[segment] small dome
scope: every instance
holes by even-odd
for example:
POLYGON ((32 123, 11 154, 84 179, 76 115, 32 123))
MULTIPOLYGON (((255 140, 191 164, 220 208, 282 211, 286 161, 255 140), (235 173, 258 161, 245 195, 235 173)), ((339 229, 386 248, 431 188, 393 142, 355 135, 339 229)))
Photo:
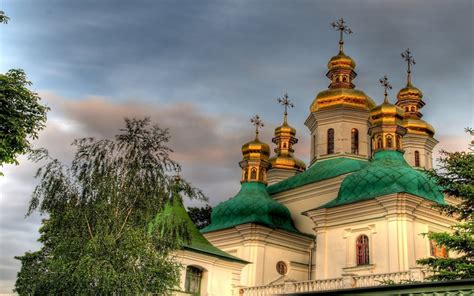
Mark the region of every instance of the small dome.
POLYGON ((341 185, 337 198, 321 208, 328 208, 375 198, 381 196, 396 193, 409 193, 437 203, 444 204, 444 197, 438 186, 423 172, 415 169, 408 165, 401 152, 392 150, 393 151, 380 151, 375 153, 374 158, 368 166, 345 177, 341 185))
POLYGON ((255 138, 254 140, 247 143, 242 146, 242 154, 244 155, 244 159, 246 155, 247 156, 253 157, 254 156, 258 158, 259 155, 268 158, 270 154, 270 148, 267 144, 260 142, 258 138, 255 138))
POLYGON ((406 128, 408 133, 415 134, 420 134, 432 136, 434 135, 435 131, 433 127, 425 121, 421 119, 417 118, 405 118, 402 123, 403 127, 405 127, 406 128))
POLYGON ((415 87, 410 84, 407 85, 407 86, 399 91, 397 95, 397 99, 398 101, 405 100, 409 100, 416 99, 421 100, 423 96, 423 95, 422 91, 415 87))
POLYGON ((303 172, 306 168, 306 164, 301 160, 292 156, 286 155, 282 155, 278 156, 276 155, 269 159, 272 168, 283 169, 295 169, 298 171, 303 172))
POLYGON ((385 118, 389 118, 394 117, 403 118, 404 114, 404 110, 401 108, 397 106, 387 102, 385 102, 373 108, 370 113, 372 118, 376 118, 380 117, 385 118))
POLYGON ((332 57, 329 61, 327 65, 327 66, 329 70, 330 71, 334 69, 349 69, 354 70, 356 66, 356 64, 354 60, 350 57, 346 55, 343 52, 339 52, 338 55, 332 57))
POLYGON ((288 135, 295 136, 296 134, 296 129, 290 126, 285 122, 284 121, 283 125, 279 126, 276 128, 275 129, 275 136, 284 135, 288 135))
POLYGON ((228 228, 248 223, 255 223, 275 228, 279 228, 294 232, 297 232, 294 226, 289 210, 283 205, 272 199, 267 192, 265 184, 254 182, 242 183, 241 188, 237 195, 230 199, 217 205, 212 211, 211 218, 211 224, 203 229, 202 232, 209 232, 228 228))
POLYGON ((358 108, 366 110, 372 109, 375 105, 374 101, 367 95, 362 91, 356 89, 348 88, 332 88, 334 89, 329 89, 319 92, 315 99, 310 107, 310 112, 314 112, 323 109, 344 106, 354 108, 358 108))

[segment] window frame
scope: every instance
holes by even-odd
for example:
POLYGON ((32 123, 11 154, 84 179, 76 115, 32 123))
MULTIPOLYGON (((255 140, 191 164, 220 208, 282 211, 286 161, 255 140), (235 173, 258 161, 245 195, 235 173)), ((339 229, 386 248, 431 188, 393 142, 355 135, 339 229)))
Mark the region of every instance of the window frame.
POLYGON ((351 153, 357 155, 359 154, 359 132, 357 128, 352 128, 351 131, 351 153))
POLYGON ((185 282, 184 288, 184 292, 189 293, 191 293, 191 295, 198 296, 201 294, 201 289, 203 277, 204 270, 196 266, 191 265, 186 267, 185 282), (192 287, 191 286, 196 279, 197 279, 197 287, 196 286, 192 287), (197 288, 197 291, 193 289, 191 288, 197 288))
POLYGON ((370 265, 370 248, 369 243, 370 243, 368 235, 362 234, 356 238, 356 264, 357 266, 361 266, 370 265))
POLYGON ((335 132, 333 128, 329 128, 327 131, 327 154, 334 154, 334 144, 335 132))

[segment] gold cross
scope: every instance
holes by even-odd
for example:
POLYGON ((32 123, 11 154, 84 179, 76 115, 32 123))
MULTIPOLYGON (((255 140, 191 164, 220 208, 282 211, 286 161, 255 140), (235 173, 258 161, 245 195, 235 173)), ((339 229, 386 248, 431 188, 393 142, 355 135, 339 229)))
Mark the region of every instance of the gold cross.
POLYGON ((331 26, 337 30, 340 31, 339 50, 341 52, 343 52, 343 43, 344 45, 343 37, 343 33, 348 34, 352 34, 353 32, 346 24, 345 26, 346 23, 343 18, 341 18, 336 21, 332 22, 331 21, 331 26))
POLYGON ((288 108, 293 108, 294 106, 294 105, 290 100, 287 93, 282 97, 284 98, 279 98, 277 99, 278 103, 279 103, 284 106, 285 110, 284 115, 284 121, 286 124, 287 120, 287 112, 288 108))
POLYGON ((411 65, 412 65, 416 64, 414 59, 410 52, 409 47, 408 49, 401 53, 401 57, 406 61, 408 66, 407 71, 407 84, 410 85, 411 85, 411 65))
POLYGON ((384 75, 384 77, 380 79, 379 80, 379 81, 384 88, 384 103, 388 103, 388 90, 391 89, 392 89, 392 87, 390 83, 388 81, 387 75, 384 75))
POLYGON ((256 138, 258 138, 259 130, 259 128, 265 127, 263 122, 259 116, 260 115, 255 115, 254 117, 250 119, 250 121, 256 128, 256 138))

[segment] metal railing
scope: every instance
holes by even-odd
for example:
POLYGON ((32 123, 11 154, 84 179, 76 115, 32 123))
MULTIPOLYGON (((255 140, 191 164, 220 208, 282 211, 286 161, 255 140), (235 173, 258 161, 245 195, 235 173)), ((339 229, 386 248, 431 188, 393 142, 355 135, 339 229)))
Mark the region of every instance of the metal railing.
POLYGON ((303 281, 279 283, 280 284, 249 287, 241 288, 239 294, 245 296, 264 296, 282 294, 288 294, 300 292, 311 292, 326 291, 362 287, 368 287, 384 285, 405 283, 412 282, 422 282, 429 274, 420 268, 413 268, 408 271, 396 272, 391 273, 373 274, 361 275, 349 274, 339 278, 318 280, 303 281))

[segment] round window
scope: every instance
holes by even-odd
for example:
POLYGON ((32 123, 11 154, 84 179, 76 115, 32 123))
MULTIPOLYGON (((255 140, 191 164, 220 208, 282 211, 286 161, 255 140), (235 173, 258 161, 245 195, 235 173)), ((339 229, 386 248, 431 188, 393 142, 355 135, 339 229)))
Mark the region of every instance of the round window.
POLYGON ((279 274, 283 275, 287 274, 288 270, 286 263, 282 261, 279 261, 276 265, 276 269, 279 274))

